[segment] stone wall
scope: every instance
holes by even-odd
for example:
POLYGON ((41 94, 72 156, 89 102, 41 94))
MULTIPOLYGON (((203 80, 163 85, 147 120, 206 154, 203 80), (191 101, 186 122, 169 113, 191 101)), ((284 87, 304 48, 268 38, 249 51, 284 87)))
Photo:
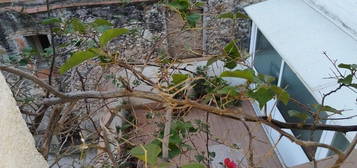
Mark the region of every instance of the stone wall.
MULTIPOLYGON (((47 11, 47 7, 46 0, 0 0, 0 9, 5 10, 15 10, 19 12, 31 13, 35 13, 47 11)), ((85 6, 94 5, 100 5, 107 4, 105 5, 124 3, 133 2, 137 2, 156 1, 154 0, 48 0, 51 7, 51 9, 55 9, 71 7, 85 6)))
MULTIPOLYGON (((96 18, 103 18, 111 21, 115 27, 121 27, 134 28, 138 30, 138 34, 128 39, 124 39, 117 43, 126 49, 120 48, 124 55, 129 57, 141 55, 145 56, 147 49, 151 47, 157 37, 163 36, 165 33, 169 34, 180 29, 183 24, 181 19, 171 12, 167 13, 164 8, 152 1, 142 2, 120 3, 109 0, 100 2, 95 0, 82 0, 75 3, 70 0, 66 3, 54 0, 51 5, 52 11, 52 16, 68 19, 74 17, 80 18, 85 21, 90 21, 96 18), (55 9, 56 5, 66 5, 71 7, 63 6, 55 9), (83 6, 76 5, 81 3, 83 6)), ((249 46, 249 35, 251 22, 247 20, 218 19, 217 15, 227 12, 232 12, 243 11, 242 8, 250 4, 259 2, 263 0, 207 0, 202 13, 202 20, 198 25, 204 29, 185 32, 178 34, 171 34, 168 39, 169 45, 169 54, 175 56, 179 56, 183 58, 199 56, 199 55, 181 51, 184 50, 192 49, 199 54, 203 52, 206 54, 215 54, 219 53, 224 45, 233 39, 238 39, 240 46, 247 50, 249 46)), ((48 34, 48 28, 37 23, 41 20, 47 17, 46 8, 37 6, 43 2, 37 1, 31 1, 26 3, 20 2, 12 7, 16 8, 22 5, 28 10, 33 11, 42 11, 31 14, 27 10, 27 14, 21 14, 13 10, 0 10, 0 18, 2 21, 0 24, 0 55, 5 52, 12 53, 16 53, 28 45, 25 38, 23 36, 27 34, 48 34)), ((7 7, 2 9, 9 9, 7 7)))
POLYGON ((228 12, 232 12, 234 13, 239 11, 244 13, 243 8, 248 5, 260 2, 265 0, 207 0, 207 6, 204 11, 204 24, 205 29, 204 34, 204 43, 205 51, 209 54, 215 54, 219 53, 223 46, 229 42, 234 39, 238 40, 239 46, 246 50, 249 48, 250 36, 250 31, 251 21, 241 19, 234 21, 230 19, 223 19, 217 18, 217 15, 228 12))
MULTIPOLYGON (((114 27, 123 27, 136 30, 135 35, 128 36, 124 39, 119 39, 114 42, 116 48, 121 51, 124 57, 128 58, 133 57, 144 56, 148 53, 147 50, 151 49, 154 43, 156 37, 164 36, 166 29, 165 16, 163 10, 156 4, 148 2, 138 3, 92 6, 76 7, 56 9, 52 11, 51 15, 54 17, 60 17, 64 20, 74 18, 78 18, 85 22, 89 22, 94 20, 97 18, 102 18, 111 21, 114 27)), ((0 25, 0 48, 4 48, 8 54, 16 54, 29 44, 24 37, 25 35, 48 34, 49 28, 38 23, 47 17, 47 12, 42 12, 29 15, 11 11, 6 11, 4 12, 0 12, 0 17, 3 21, 0 25)), ((58 45, 64 42, 62 38, 56 38, 58 45)))

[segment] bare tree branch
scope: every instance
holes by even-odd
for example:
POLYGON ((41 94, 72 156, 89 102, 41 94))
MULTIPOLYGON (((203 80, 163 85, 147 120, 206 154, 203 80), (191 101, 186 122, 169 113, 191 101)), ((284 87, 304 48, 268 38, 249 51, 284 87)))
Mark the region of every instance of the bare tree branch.
POLYGON ((166 108, 165 121, 164 134, 162 142, 162 157, 164 160, 168 160, 169 154, 169 141, 171 126, 172 117, 173 109, 173 108, 169 106, 166 108))
POLYGON ((334 164, 331 168, 339 168, 342 164, 348 157, 355 148, 355 147, 357 143, 357 136, 355 136, 353 140, 349 146, 345 151, 343 157, 337 159, 334 164))
POLYGON ((4 71, 9 72, 27 79, 32 81, 37 84, 41 87, 45 89, 50 92, 56 96, 61 97, 61 98, 65 97, 64 94, 58 91, 51 86, 45 82, 41 80, 35 76, 31 74, 21 70, 13 67, 11 66, 0 65, 0 70, 4 71))

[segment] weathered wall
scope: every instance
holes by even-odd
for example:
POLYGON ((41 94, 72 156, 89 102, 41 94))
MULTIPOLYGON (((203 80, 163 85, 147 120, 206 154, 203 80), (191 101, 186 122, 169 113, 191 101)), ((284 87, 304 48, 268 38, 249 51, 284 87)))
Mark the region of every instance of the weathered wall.
MULTIPOLYGON (((0 10, 14 10, 20 12, 31 13, 35 13, 47 11, 47 7, 46 0, 0 0, 0 10)), ((123 3, 130 2, 137 2, 156 1, 154 0, 132 0, 128 1, 124 0, 120 1, 121 0, 49 0, 49 3, 51 7, 51 9, 55 9, 71 7, 75 7, 93 5, 97 5, 106 4, 106 5, 123 3)))
POLYGON ((204 30, 204 38, 203 36, 204 43, 204 47, 207 54, 216 54, 220 52, 223 46, 229 42, 234 39, 238 40, 239 46, 246 50, 249 48, 250 35, 250 31, 251 21, 245 20, 240 19, 235 22, 230 19, 223 19, 217 18, 217 15, 228 12, 243 12, 243 7, 256 3, 260 2, 265 0, 207 0, 207 6, 204 11, 204 16, 203 20, 205 29, 204 30))
MULTIPOLYGON (((125 3, 120 3, 108 0, 99 2, 95 0, 85 0, 73 2, 69 0, 64 1, 53 1, 51 6, 53 16, 68 19, 72 17, 77 17, 85 21, 89 21, 95 18, 103 18, 112 21, 116 27, 122 27, 135 28, 139 30, 139 36, 129 39, 124 40, 120 44, 128 50, 123 53, 129 55, 135 55, 148 53, 144 51, 152 46, 153 39, 166 33, 168 34, 181 29, 183 24, 181 19, 172 14, 168 14, 153 1, 125 3), (83 5, 78 7, 77 3, 83 5), (57 5, 67 5, 62 7, 57 5)), ((250 4, 259 2, 264 0, 208 0, 206 5, 203 10, 202 21, 198 26, 203 28, 200 30, 190 31, 177 34, 171 34, 168 39, 169 45, 169 53, 174 56, 179 56, 184 58, 198 56, 189 52, 182 50, 192 49, 198 53, 215 54, 219 53, 224 45, 233 39, 238 39, 240 46, 247 50, 249 46, 249 35, 251 22, 248 20, 238 20, 234 22, 230 19, 220 19, 216 16, 221 13, 243 11, 242 8, 250 4)), ((0 18, 2 21, 0 24, 0 49, 12 53, 22 49, 27 44, 23 36, 24 34, 48 33, 48 28, 35 23, 47 17, 45 5, 38 7, 39 2, 33 2, 31 3, 17 3, 17 7, 22 5, 28 10, 33 10, 32 18, 27 14, 20 14, 11 10, 0 10, 0 18)))
MULTIPOLYGON (((168 52, 170 56, 177 58, 188 58, 197 57, 201 56, 203 48, 202 40, 203 34, 203 30, 199 28, 202 27, 202 17, 197 23, 197 27, 200 27, 197 29, 187 29, 186 31, 182 31, 186 25, 184 21, 178 13, 171 11, 167 13, 167 29, 166 31, 168 35, 168 52)), ((202 11, 197 10, 198 13, 202 11)))
POLYGON ((3 12, 0 12, 1 23, 0 24, 0 44, 1 48, 5 49, 7 53, 14 53, 24 48, 26 44, 23 37, 24 33, 28 33, 32 31, 36 31, 36 30, 40 31, 42 29, 35 29, 38 25, 35 24, 36 22, 33 18, 27 15, 21 14, 17 12, 7 11, 3 12))
POLYGON ((0 167, 3 168, 43 168, 48 167, 46 160, 40 155, 35 147, 33 138, 25 122, 22 117, 15 100, 12 96, 12 93, 5 80, 2 74, 0 72, 0 105, 1 109, 0 114, 0 167))
MULTIPOLYGON (((86 22, 90 22, 97 18, 102 18, 111 21, 114 25, 114 27, 123 27, 137 30, 136 31, 135 35, 125 36, 125 39, 120 39, 115 42, 117 49, 127 58, 142 56, 143 57, 149 53, 148 50, 152 48, 154 42, 154 38, 161 36, 165 33, 165 15, 158 5, 149 2, 138 3, 91 6, 64 8, 52 10, 51 16, 56 17, 60 17, 64 20, 74 18, 78 18, 86 22)), ((25 35, 38 34, 48 34, 48 28, 43 25, 39 24, 39 22, 47 17, 47 12, 42 12, 30 15, 10 11, 5 11, 0 13, 0 18, 3 22, 0 25, 0 45, 9 53, 14 54, 28 45, 24 37, 25 35)), ((56 38, 57 44, 61 44, 64 42, 61 38, 56 38)))

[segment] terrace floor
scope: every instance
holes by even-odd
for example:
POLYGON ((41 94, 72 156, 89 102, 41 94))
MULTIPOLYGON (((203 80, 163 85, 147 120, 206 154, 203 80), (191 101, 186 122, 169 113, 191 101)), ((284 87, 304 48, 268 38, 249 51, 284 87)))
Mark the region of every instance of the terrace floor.
MULTIPOLYGON (((214 168, 221 168, 219 162, 223 162, 224 158, 231 158, 240 163, 242 168, 246 168, 248 161, 247 162, 249 147, 249 135, 247 130, 243 123, 234 119, 226 118, 213 114, 209 114, 208 118, 209 128, 211 134, 208 146, 209 150, 213 151, 217 154, 212 162, 214 168), (231 149, 232 146, 239 146, 238 150, 231 149), (216 139, 220 139, 217 142, 216 139)), ((251 142, 253 153, 254 163, 256 167, 267 168, 282 168, 282 166, 261 124, 253 123, 247 123, 249 129, 253 137, 252 144, 251 142)), ((140 137, 136 143, 141 143, 146 141, 151 138, 153 133, 156 128, 154 122, 145 118, 147 110, 140 109, 135 111, 136 116, 138 119, 138 134, 145 135, 140 137)), ((199 151, 207 151, 207 145, 206 147, 207 138, 206 134, 201 133, 189 138, 194 143, 194 147, 199 151)), ((193 110, 185 116, 186 119, 192 121, 199 119, 206 122, 207 117, 207 113, 203 111, 193 110)), ((185 154, 185 156, 175 159, 175 161, 178 165, 182 165, 184 163, 190 162, 195 160, 194 156, 198 153, 193 152, 185 154)), ((249 101, 242 103, 242 108, 245 113, 255 114, 249 101)))

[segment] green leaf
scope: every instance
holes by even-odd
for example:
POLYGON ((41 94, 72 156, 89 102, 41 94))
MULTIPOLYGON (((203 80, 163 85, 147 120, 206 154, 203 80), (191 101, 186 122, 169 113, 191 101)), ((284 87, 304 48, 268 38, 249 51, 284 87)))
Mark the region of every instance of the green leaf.
POLYGON ((249 96, 254 99, 258 101, 260 109, 261 108, 263 108, 266 103, 271 100, 274 96, 274 91, 273 93, 272 89, 264 87, 260 87, 259 89, 254 92, 249 92, 248 95, 249 96))
POLYGON ((286 106, 289 101, 290 97, 288 93, 283 89, 274 85, 272 86, 271 87, 271 88, 275 93, 277 97, 277 99, 284 103, 286 106))
POLYGON ((191 122, 187 121, 189 122, 179 121, 181 120, 175 120, 172 125, 171 132, 178 132, 185 133, 189 131, 190 132, 192 132, 190 131, 194 129, 194 128, 191 122))
POLYGON ((211 65, 215 62, 219 60, 219 57, 217 56, 213 56, 215 57, 211 57, 207 62, 206 66, 210 66, 211 65))
POLYGON ((91 48, 87 50, 91 52, 92 52, 96 54, 98 55, 96 56, 107 56, 107 54, 100 48, 91 48))
POLYGON ((259 74, 258 75, 258 79, 254 80, 254 82, 259 83, 271 83, 275 81, 275 77, 269 75, 259 74))
POLYGON ((183 141, 183 140, 180 136, 180 135, 176 133, 176 134, 171 135, 169 138, 169 143, 173 144, 177 144, 178 145, 182 143, 183 141))
POLYGON ((229 77, 242 78, 248 80, 250 82, 254 81, 255 77, 254 71, 251 69, 245 69, 243 70, 227 71, 225 71, 219 76, 224 77, 229 77))
POLYGON ((357 64, 344 64, 342 63, 337 66, 340 68, 352 70, 357 70, 357 64))
POLYGON ((41 21, 43 22, 40 23, 44 24, 48 24, 61 23, 61 21, 62 23, 61 18, 60 18, 50 17, 52 18, 48 18, 41 21))
POLYGON ((353 84, 348 85, 357 89, 357 83, 353 83, 353 84))
POLYGON ((169 145, 169 157, 170 159, 174 158, 182 153, 183 152, 179 149, 182 149, 180 148, 176 145, 169 145))
POLYGON ((62 29, 59 27, 53 27, 52 30, 54 33, 59 33, 62 29))
POLYGON ((338 110, 330 106, 324 105, 326 106, 322 106, 321 111, 325 111, 334 113, 338 114, 342 114, 342 110, 338 110))
POLYGON ((94 27, 97 32, 101 32, 102 33, 106 31, 107 30, 112 28, 113 24, 108 21, 104 19, 97 19, 91 23, 91 26, 94 27))
POLYGON ((324 111, 327 112, 331 112, 337 114, 342 114, 342 110, 338 110, 332 107, 327 105, 323 106, 320 104, 315 104, 311 105, 318 111, 320 112, 324 111))
POLYGON ((224 48, 224 55, 226 58, 227 59, 223 60, 225 63, 225 67, 231 69, 235 68, 237 64, 236 62, 241 58, 240 52, 238 47, 236 46, 236 42, 237 41, 233 40, 227 44, 224 48))
POLYGON ((298 118, 305 121, 306 120, 310 117, 309 116, 307 113, 300 112, 295 110, 289 110, 288 113, 289 116, 292 117, 298 118))
POLYGON ((82 34, 86 33, 86 26, 82 21, 77 18, 73 18, 70 22, 70 25, 71 23, 73 29, 78 32, 82 34))
POLYGON ((31 61, 27 58, 22 58, 22 59, 18 61, 20 62, 18 62, 20 66, 25 66, 31 61))
POLYGON ((354 75, 350 74, 348 75, 344 78, 338 79, 338 83, 346 84, 347 85, 351 84, 353 79, 353 76, 354 75))
POLYGON ((209 157, 215 158, 216 154, 215 152, 208 152, 209 157))
POLYGON ((232 59, 236 59, 241 57, 241 55, 238 48, 236 44, 236 42, 237 41, 233 40, 227 44, 224 48, 224 50, 228 57, 230 57, 232 59))
POLYGON ((201 15, 197 13, 191 13, 186 16, 187 21, 191 28, 192 27, 196 27, 197 21, 200 19, 201 15))
POLYGON ((193 5, 195 6, 198 7, 202 7, 206 4, 203 2, 197 2, 193 5))
POLYGON ((188 10, 190 6, 190 2, 187 0, 174 0, 176 1, 171 1, 173 2, 168 3, 169 6, 176 9, 180 11, 186 11, 188 10))
POLYGON ((114 29, 109 29, 104 32, 99 39, 99 42, 102 47, 106 45, 109 42, 116 37, 124 34, 128 32, 129 32, 129 30, 124 28, 112 28, 114 29))
POLYGON ((107 20, 99 18, 100 19, 97 19, 90 24, 94 27, 105 26, 113 26, 113 24, 107 20))
POLYGON ((181 83, 186 80, 189 76, 188 74, 173 74, 172 76, 172 80, 174 81, 172 81, 174 85, 180 84, 181 83))
POLYGON ((194 156, 195 158, 198 162, 202 162, 205 158, 206 157, 200 154, 194 156))
POLYGON ((232 59, 227 59, 229 60, 224 60, 225 64, 224 67, 229 68, 227 69, 232 69, 236 67, 237 65, 236 61, 232 59))
POLYGON ((205 166, 199 163, 191 163, 186 165, 185 165, 180 168, 205 168, 205 166))
POLYGON ((87 51, 89 50, 85 51, 79 51, 75 53, 61 66, 59 70, 61 74, 62 74, 66 72, 70 69, 80 64, 85 61, 94 57, 98 55, 97 54, 91 51, 87 51))
POLYGON ((97 32, 103 33, 104 32, 110 29, 112 29, 112 26, 100 26, 95 28, 97 32))
POLYGON ((160 154, 161 150, 161 149, 158 145, 152 144, 148 144, 143 146, 138 146, 130 150, 130 153, 137 158, 152 165, 156 164, 158 159, 158 155, 160 154), (146 150, 146 154, 145 156, 145 152, 146 150), (147 157, 147 161, 146 159, 147 157))
POLYGON ((223 95, 235 96, 237 96, 240 94, 237 92, 237 88, 232 86, 225 86, 224 88, 220 89, 215 93, 223 95))

